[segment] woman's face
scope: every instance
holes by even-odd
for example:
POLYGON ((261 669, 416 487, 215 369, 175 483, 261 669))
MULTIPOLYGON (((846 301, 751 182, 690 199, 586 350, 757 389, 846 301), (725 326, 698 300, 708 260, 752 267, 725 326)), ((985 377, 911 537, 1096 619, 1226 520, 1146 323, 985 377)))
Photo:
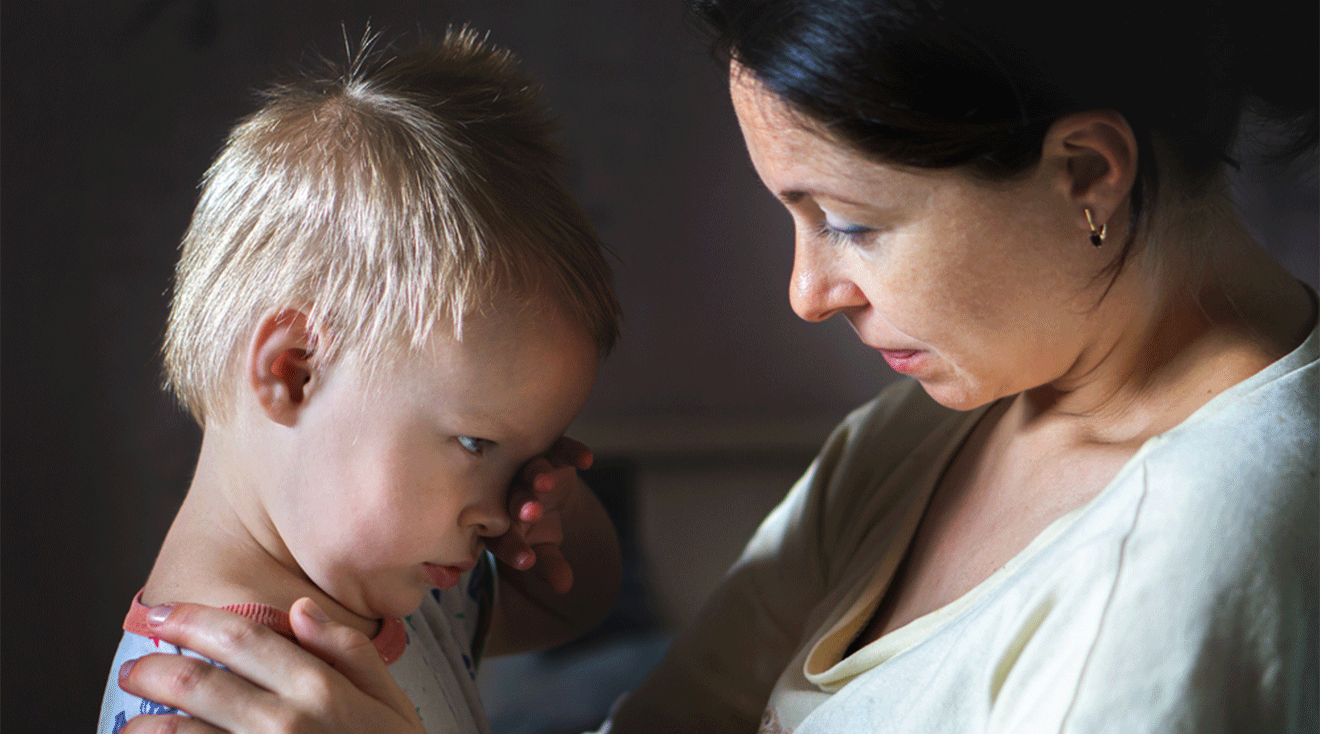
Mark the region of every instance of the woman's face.
POLYGON ((731 81, 733 101, 753 164, 763 182, 789 210, 795 224, 795 257, 789 292, 792 308, 805 320, 818 321, 842 312, 865 344, 879 351, 893 368, 920 381, 929 394, 943 405, 962 410, 1064 378, 1095 357, 1087 353, 1097 334, 1096 307, 1105 282, 1094 278, 1113 253, 1094 249, 1074 223, 1079 213, 1069 198, 1068 177, 1048 160, 1011 183, 986 183, 956 170, 909 169, 876 163, 815 129, 751 77, 735 68, 731 81))

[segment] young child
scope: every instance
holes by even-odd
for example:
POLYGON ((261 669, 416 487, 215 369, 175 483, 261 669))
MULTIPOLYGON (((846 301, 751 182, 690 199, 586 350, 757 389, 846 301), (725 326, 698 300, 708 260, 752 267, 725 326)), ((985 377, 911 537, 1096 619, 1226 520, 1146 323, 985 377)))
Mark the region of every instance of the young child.
POLYGON ((365 53, 339 75, 298 80, 269 90, 261 109, 236 127, 209 172, 182 248, 164 352, 169 384, 205 431, 195 477, 143 589, 133 603, 105 693, 99 731, 116 732, 136 714, 172 713, 174 709, 129 695, 117 685, 121 667, 151 652, 194 654, 149 638, 149 605, 190 602, 229 608, 293 637, 287 612, 295 602, 368 635, 430 732, 486 732, 473 677, 481 651, 506 652, 564 641, 603 617, 618 587, 617 541, 599 505, 571 474, 590 463, 589 451, 562 436, 588 396, 598 363, 617 338, 619 310, 601 245, 587 219, 557 178, 547 114, 510 56, 465 31, 449 31, 440 43, 397 57, 365 53))

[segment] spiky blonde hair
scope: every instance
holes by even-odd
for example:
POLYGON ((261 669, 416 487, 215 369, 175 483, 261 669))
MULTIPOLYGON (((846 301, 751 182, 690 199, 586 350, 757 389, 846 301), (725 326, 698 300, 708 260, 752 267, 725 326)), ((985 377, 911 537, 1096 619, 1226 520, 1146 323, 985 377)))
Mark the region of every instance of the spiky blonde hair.
POLYGON ((586 328, 604 357, 618 337, 619 309, 603 247, 588 219, 557 177, 560 160, 549 139, 554 127, 531 82, 516 70, 516 60, 469 29, 450 29, 440 41, 399 56, 373 51, 370 37, 346 67, 280 84, 265 92, 263 107, 237 125, 204 178, 200 199, 182 243, 164 348, 167 383, 200 424, 229 410, 242 355, 258 321, 274 308, 303 308, 318 342, 312 358, 328 364, 347 346, 385 360, 425 345, 439 327, 460 339, 464 317, 530 295, 549 297, 586 328))

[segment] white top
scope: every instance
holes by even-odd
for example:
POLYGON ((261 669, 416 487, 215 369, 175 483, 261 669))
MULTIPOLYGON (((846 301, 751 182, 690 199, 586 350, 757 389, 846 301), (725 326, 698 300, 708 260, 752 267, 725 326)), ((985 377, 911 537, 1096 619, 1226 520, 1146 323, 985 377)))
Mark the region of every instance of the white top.
POLYGON ((836 430, 810 469, 759 529, 731 574, 691 627, 680 636, 637 703, 688 732, 730 730, 715 711, 724 708, 753 719, 763 709, 761 732, 821 732, 1315 732, 1318 725, 1320 511, 1317 473, 1318 337, 1314 330, 1300 348, 1209 402, 1177 427, 1146 442, 1092 502, 1054 522, 1010 562, 964 596, 843 658, 844 652, 870 618, 911 540, 934 484, 985 409, 960 414, 933 403, 916 382, 900 382, 854 413, 836 430), (665 713, 655 705, 682 689, 683 711, 665 713))

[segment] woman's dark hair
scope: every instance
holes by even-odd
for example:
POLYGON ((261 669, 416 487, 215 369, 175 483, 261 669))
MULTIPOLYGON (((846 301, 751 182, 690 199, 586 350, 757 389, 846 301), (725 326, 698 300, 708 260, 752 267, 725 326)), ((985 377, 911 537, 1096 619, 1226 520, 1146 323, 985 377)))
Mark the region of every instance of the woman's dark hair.
MULTIPOLYGON (((1286 127, 1281 157, 1292 157, 1314 148, 1317 136, 1317 22, 1320 15, 1315 2, 1275 3, 1247 10, 1219 0, 1195 3, 1166 0, 1112 0, 1102 3, 973 0, 691 0, 693 16, 712 38, 711 51, 723 63, 735 60, 776 95, 847 142, 884 162, 927 168, 963 167, 992 179, 1008 179, 1037 163, 1048 126, 1064 114, 1093 109, 1115 109, 1125 116, 1138 141, 1139 169, 1132 195, 1132 231, 1136 232, 1144 203, 1156 193, 1158 181, 1153 135, 1172 156, 1171 166, 1185 185, 1201 186, 1229 158, 1244 109, 1250 108, 1286 127)), ((1120 268, 1132 236, 1115 266, 1120 268)))

